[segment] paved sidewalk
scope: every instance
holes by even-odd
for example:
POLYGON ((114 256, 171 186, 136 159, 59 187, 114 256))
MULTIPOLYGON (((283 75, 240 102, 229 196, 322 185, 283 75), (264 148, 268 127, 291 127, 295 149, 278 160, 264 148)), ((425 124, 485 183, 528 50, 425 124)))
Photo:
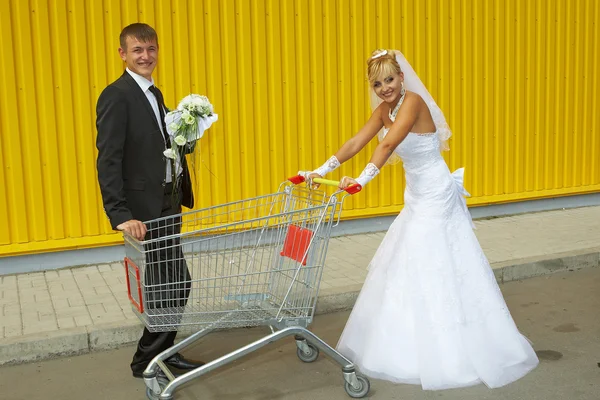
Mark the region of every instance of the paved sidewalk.
MULTIPOLYGON (((126 292, 124 267, 119 263, 113 263, 52 271, 4 276, 0 276, 0 307, 2 311, 0 322, 0 364, 35 360, 63 354, 72 354, 114 347, 136 341, 141 331, 141 324, 131 310, 126 292)), ((571 269, 598 267, 600 259, 600 206, 551 211, 475 221, 477 236, 500 282, 518 279, 571 269)), ((317 313, 322 313, 351 308, 366 276, 366 267, 384 236, 384 232, 331 238, 318 302, 317 313)))

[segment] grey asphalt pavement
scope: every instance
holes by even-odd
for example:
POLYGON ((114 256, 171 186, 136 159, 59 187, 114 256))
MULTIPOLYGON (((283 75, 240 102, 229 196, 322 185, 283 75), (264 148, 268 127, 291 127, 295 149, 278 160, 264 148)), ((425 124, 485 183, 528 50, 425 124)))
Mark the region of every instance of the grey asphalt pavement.
MULTIPOLYGON (((557 274, 507 283, 501 286, 505 297, 520 330, 531 339, 541 360, 540 366, 524 378, 506 387, 492 390, 482 386, 464 389, 435 392, 425 392, 418 387, 373 380, 369 399, 434 400, 600 400, 600 268, 591 268, 575 272, 557 274)), ((195 381, 176 393, 176 400, 232 400, 236 399, 261 400, 324 400, 349 399, 344 390, 340 368, 323 355, 313 364, 304 364, 296 358, 294 341, 290 339, 276 343, 195 381)), ((122 400, 145 399, 145 387, 142 381, 131 377, 128 365, 134 350, 132 346, 115 350, 21 365, 0 367, 0 399, 21 400, 82 400, 122 400)), ((191 358, 212 359, 259 338, 269 332, 266 328, 254 328, 215 333, 208 336, 184 354, 191 358)), ((318 316, 311 329, 330 344, 335 345, 348 316, 348 311, 318 316)))

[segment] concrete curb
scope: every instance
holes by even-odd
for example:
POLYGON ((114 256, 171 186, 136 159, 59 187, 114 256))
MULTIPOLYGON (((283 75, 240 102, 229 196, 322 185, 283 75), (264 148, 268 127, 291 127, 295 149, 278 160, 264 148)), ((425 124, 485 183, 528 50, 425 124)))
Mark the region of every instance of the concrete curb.
POLYGON ((5 338, 0 341, 0 365, 28 362, 33 362, 60 356, 81 354, 89 351, 88 334, 87 329, 83 327, 79 327, 64 330, 25 335, 18 337, 5 338))
MULTIPOLYGON (((32 334, 15 337, 0 339, 0 365, 5 365, 39 361, 56 357, 82 354, 94 351, 112 349, 131 344, 137 341, 143 328, 141 322, 135 318, 124 322, 109 323, 96 326, 74 328, 51 332, 32 334)), ((551 255, 552 258, 539 257, 509 261, 492 265, 497 281, 501 283, 560 272, 572 271, 600 266, 600 247, 551 255)), ((352 309, 362 285, 357 284, 340 289, 321 290, 317 302, 316 314, 323 314, 352 309)))
POLYGON ((539 257, 532 257, 523 259, 516 263, 512 261, 493 265, 495 274, 498 282, 503 283, 528 278, 545 275, 557 272, 562 272, 573 271, 581 269, 600 266, 600 247, 593 248, 554 254, 549 258, 543 256, 539 257))

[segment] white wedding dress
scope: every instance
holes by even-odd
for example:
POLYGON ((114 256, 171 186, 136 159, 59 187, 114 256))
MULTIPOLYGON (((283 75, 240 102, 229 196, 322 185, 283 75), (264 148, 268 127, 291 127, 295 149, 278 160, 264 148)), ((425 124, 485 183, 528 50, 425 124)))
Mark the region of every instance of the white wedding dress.
POLYGON ((464 196, 469 194, 463 189, 463 169, 451 174, 440 152, 440 139, 437 134, 420 134, 410 133, 395 151, 402 158, 406 177, 405 206, 388 231, 369 266, 369 273, 337 346, 338 350, 356 364, 361 372, 367 376, 401 383, 420 384, 423 389, 432 390, 462 387, 483 383, 492 388, 503 386, 524 376, 538 364, 538 359, 528 340, 519 332, 508 310, 491 268, 475 236, 464 196))

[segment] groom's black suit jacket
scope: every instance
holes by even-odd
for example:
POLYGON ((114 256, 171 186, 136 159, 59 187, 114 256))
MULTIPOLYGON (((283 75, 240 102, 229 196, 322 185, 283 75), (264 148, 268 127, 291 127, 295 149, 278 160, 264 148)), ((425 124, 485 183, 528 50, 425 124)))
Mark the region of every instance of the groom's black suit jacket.
MULTIPOLYGON (((165 158, 163 154, 165 143, 154 112, 146 96, 135 80, 125 71, 121 77, 104 89, 97 102, 97 140, 98 156, 97 163, 98 177, 105 211, 114 230, 120 224, 131 219, 145 221, 161 217, 165 187, 165 158)), ((184 158, 181 180, 182 191, 181 204, 189 208, 193 207, 194 199, 187 163, 184 158)))

